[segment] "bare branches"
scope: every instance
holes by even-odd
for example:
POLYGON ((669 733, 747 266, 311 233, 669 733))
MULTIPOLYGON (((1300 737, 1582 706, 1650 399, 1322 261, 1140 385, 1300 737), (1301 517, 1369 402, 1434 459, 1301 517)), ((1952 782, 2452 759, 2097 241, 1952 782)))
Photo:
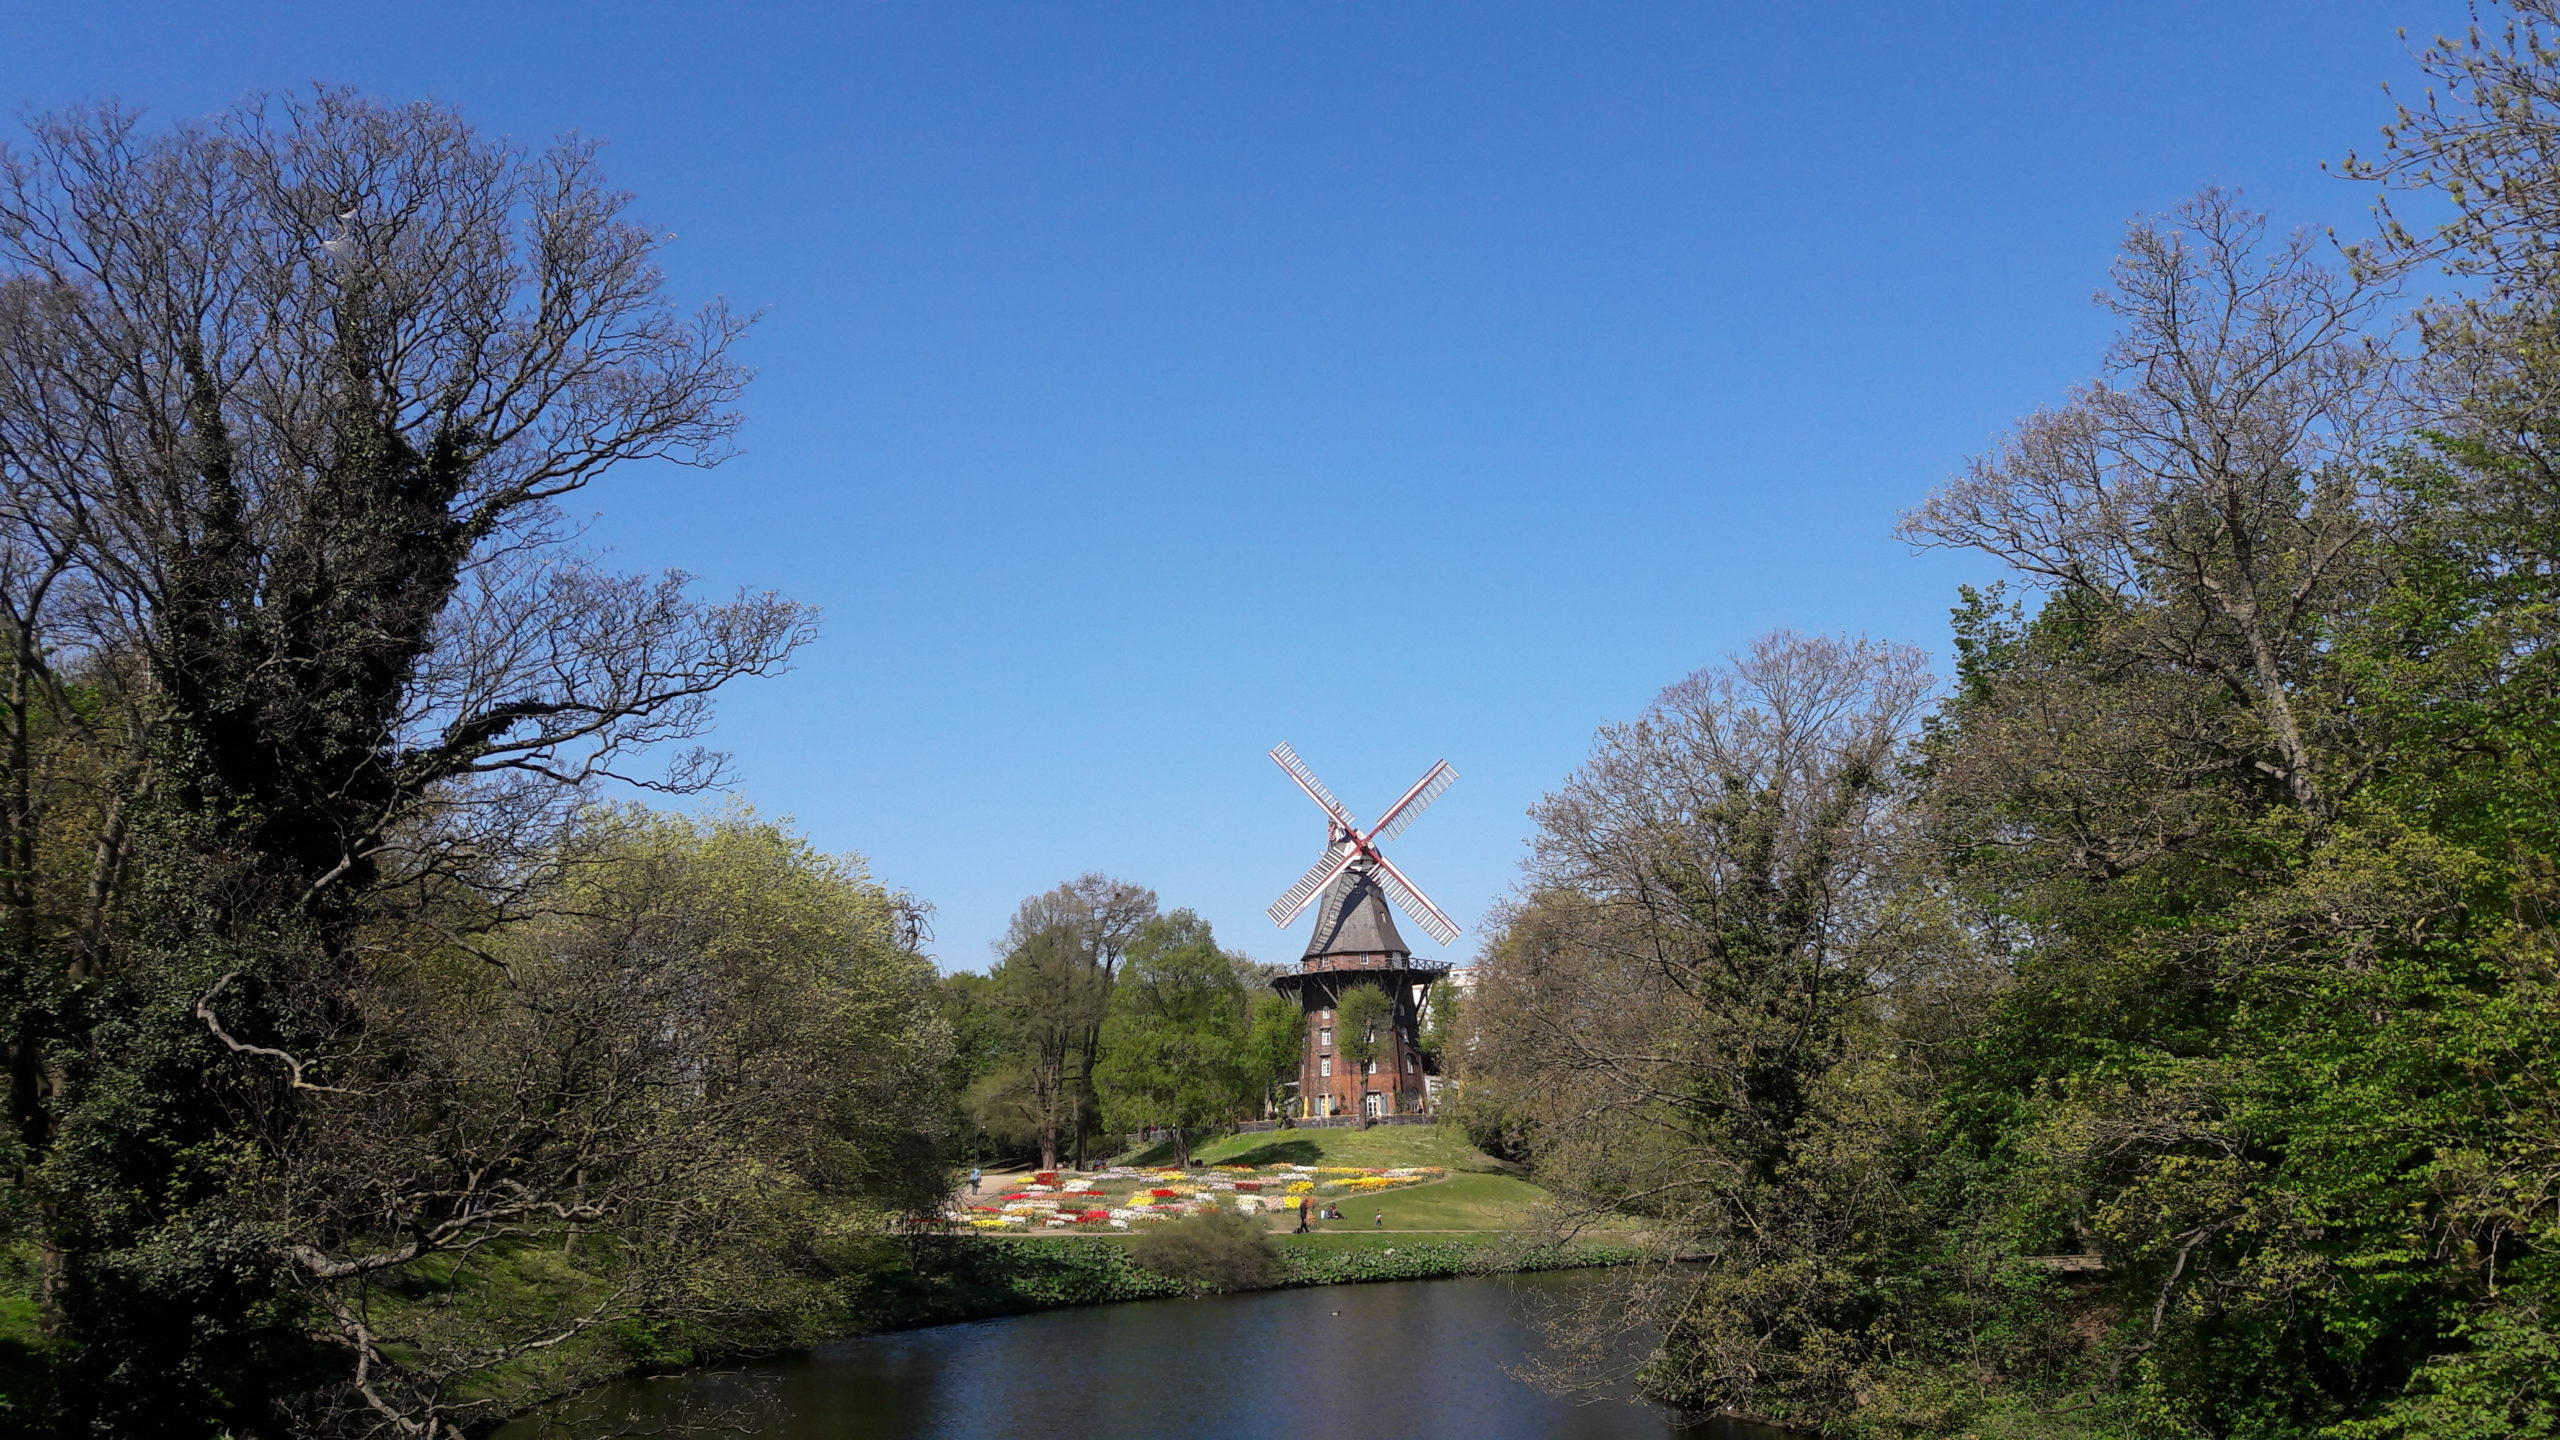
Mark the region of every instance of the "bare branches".
POLYGON ((317 1084, 306 1079, 306 1063, 281 1049, 242 1043, 226 1031, 212 1007, 213 1002, 239 975, 238 971, 227 972, 196 1000, 192 1012, 226 1048, 235 1053, 260 1056, 281 1062, 287 1068, 289 1088, 336 1094, 350 1093, 342 1088, 317 1084))
MULTIPOLYGON (((1536 1055, 1541 1074, 1572 1073, 1594 1127, 1622 1126, 1645 1107, 1664 1106, 1694 1145, 1762 1175, 1779 1162, 1813 1080, 1837 1059, 1841 1024, 1896 962, 1902 749, 1933 687, 1920 656, 1904 648, 1777 634, 1731 664, 1668 687, 1642 720, 1601 731, 1591 761, 1537 807, 1530 898, 1507 924, 1487 981, 1500 1000, 1479 1024, 1520 1027, 1519 1053, 1536 1055)), ((1632 1196, 1661 1181, 1610 1180, 1632 1196)))
POLYGON ((2270 768, 2295 804, 2318 811, 2333 805, 2294 692, 2320 616, 2352 582, 2378 513, 2370 466, 2382 446, 2398 439, 2409 414, 2399 364, 2378 324, 2391 292, 2362 276, 2338 274, 2313 262, 2310 239, 2299 232, 2268 245, 2264 217, 2241 209, 2226 192, 2206 191, 2169 216, 2130 225, 2106 304, 2126 323, 2107 355, 2108 378, 2080 389, 2064 408, 2031 416, 2005 442, 1903 519, 1901 533, 1914 544, 1981 549, 2047 586, 2084 596, 2098 614, 2141 612, 2152 619, 2148 650, 2226 682, 2256 710, 2272 745, 2270 768))
POLYGON ((281 826, 280 811, 309 813, 303 834, 257 842, 291 851, 308 904, 370 884, 381 839, 441 785, 498 770, 572 787, 599 778, 686 791, 717 781, 717 759, 696 754, 657 776, 628 768, 631 753, 703 732, 709 696, 730 679, 775 671, 812 632, 809 612, 768 595, 701 605, 674 575, 654 582, 601 575, 567 549, 551 502, 629 459, 714 463, 725 453, 744 372, 727 356, 743 325, 717 306, 687 317, 667 306, 651 258, 660 238, 631 221, 582 142, 536 154, 479 139, 451 111, 325 91, 251 101, 206 121, 149 133, 112 108, 45 117, 0 165, 0 528, 56 561, 92 600, 58 639, 64 657, 134 653, 218 783, 281 826))

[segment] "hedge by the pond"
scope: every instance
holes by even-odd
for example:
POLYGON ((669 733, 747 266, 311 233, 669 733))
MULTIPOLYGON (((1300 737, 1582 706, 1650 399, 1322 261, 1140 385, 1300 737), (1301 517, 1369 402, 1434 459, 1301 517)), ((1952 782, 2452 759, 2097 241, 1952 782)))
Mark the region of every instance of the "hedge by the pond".
POLYGON ((1441 1241, 1377 1248, 1284 1247, 1284 1286, 1410 1280, 1531 1271, 1622 1263, 1637 1258, 1638 1251, 1624 1247, 1521 1247, 1505 1244, 1441 1241))
MULTIPOLYGON (((1090 1239, 994 1239, 971 1236, 925 1236, 871 1253, 841 1274, 853 1330, 889 1329, 1076 1306, 1175 1297, 1187 1293, 1184 1284, 1136 1265, 1125 1245, 1090 1239)), ((1638 1256, 1629 1246, 1526 1247, 1506 1242, 1429 1241, 1386 1247, 1340 1247, 1290 1244, 1280 1242, 1281 1287, 1441 1278, 1624 1263, 1638 1256)))

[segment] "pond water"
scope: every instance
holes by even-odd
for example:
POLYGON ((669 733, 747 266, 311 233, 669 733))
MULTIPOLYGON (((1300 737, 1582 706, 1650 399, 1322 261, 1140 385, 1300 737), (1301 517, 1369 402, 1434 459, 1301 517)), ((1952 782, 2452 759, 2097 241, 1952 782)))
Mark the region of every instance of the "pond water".
MULTIPOLYGON (((580 1406, 598 1419, 568 1434, 732 1413, 772 1440, 1063 1440, 1176 1438, 1207 1440, 1781 1440, 1782 1432, 1732 1421, 1688 1422, 1624 1395, 1585 1402, 1546 1394, 1506 1373, 1538 1346, 1530 1306, 1605 1278, 1591 1271, 1352 1285, 1080 1308, 865 1337, 742 1368, 618 1384, 589 1395, 580 1406)), ((522 1421, 499 1432, 498 1440, 528 1440, 538 1428, 522 1421)))

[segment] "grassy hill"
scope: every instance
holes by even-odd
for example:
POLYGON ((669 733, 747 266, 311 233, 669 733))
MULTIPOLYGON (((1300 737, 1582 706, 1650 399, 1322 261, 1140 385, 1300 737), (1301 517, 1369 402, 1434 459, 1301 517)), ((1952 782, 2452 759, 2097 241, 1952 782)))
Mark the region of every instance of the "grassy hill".
POLYGON ((1199 1148, 1195 1157, 1208 1164, 1311 1164, 1384 1168, 1437 1165, 1456 1173, 1516 1174, 1518 1169, 1475 1148, 1455 1126, 1379 1126, 1364 1130, 1353 1128, 1298 1129, 1230 1135, 1199 1148))
MULTIPOLYGON (((1197 1157, 1209 1164, 1291 1164, 1371 1167, 1439 1166, 1450 1172, 1446 1179, 1417 1187, 1341 1199, 1344 1220, 1322 1224, 1324 1233, 1420 1231, 1500 1231, 1523 1226, 1531 1209, 1546 1198, 1545 1190, 1518 1177, 1517 1168, 1477 1150, 1454 1126, 1380 1126, 1369 1129, 1329 1128, 1260 1132, 1227 1137, 1200 1148, 1197 1157)), ((1283 1215, 1285 1226, 1295 1226, 1294 1210, 1283 1215)))

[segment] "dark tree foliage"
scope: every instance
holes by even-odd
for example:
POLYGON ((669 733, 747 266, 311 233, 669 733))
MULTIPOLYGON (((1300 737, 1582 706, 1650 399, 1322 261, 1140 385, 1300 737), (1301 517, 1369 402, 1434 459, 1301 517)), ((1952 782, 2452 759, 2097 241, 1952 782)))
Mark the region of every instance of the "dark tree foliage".
POLYGON ((0 158, 0 710, 0 902, 8 907, 0 1012, 10 1058, 11 1224, 38 1246, 69 1422, 129 1435, 267 1426, 272 1396, 340 1365, 278 1288, 299 1239, 239 1211, 236 1187, 381 1055, 367 1017, 381 956, 442 944, 470 953, 542 888, 586 783, 609 776, 683 792, 716 779, 717 757, 689 751, 664 770, 633 768, 643 749, 700 735, 719 686, 779 666, 809 636, 809 614, 771 596, 699 603, 680 577, 612 576, 582 559, 554 503, 625 461, 716 462, 734 429, 739 321, 717 306, 686 314, 665 303, 651 257, 661 238, 633 221, 580 142, 534 152, 479 138, 450 111, 316 90, 162 128, 110 107, 39 118, 0 158))

